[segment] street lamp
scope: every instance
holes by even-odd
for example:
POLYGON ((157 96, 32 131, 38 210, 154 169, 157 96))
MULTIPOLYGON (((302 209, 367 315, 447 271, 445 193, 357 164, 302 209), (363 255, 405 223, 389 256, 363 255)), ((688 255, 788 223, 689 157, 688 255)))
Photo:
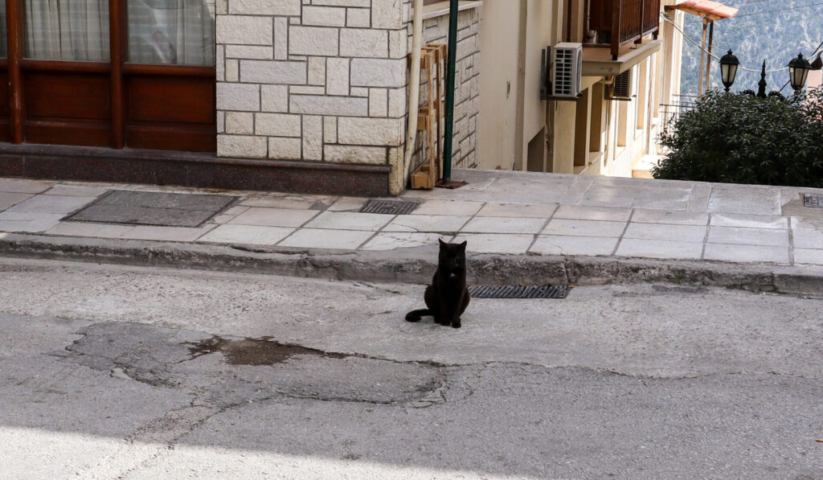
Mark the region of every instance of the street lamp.
POLYGON ((725 87, 726 92, 729 92, 730 88, 734 84, 738 68, 740 63, 738 58, 734 56, 732 50, 729 50, 727 54, 720 59, 722 82, 725 87))
POLYGON ((789 64, 790 82, 793 89, 798 92, 805 86, 809 71, 810 71, 811 67, 810 63, 805 59, 804 59, 802 54, 799 54, 797 58, 793 59, 789 64))

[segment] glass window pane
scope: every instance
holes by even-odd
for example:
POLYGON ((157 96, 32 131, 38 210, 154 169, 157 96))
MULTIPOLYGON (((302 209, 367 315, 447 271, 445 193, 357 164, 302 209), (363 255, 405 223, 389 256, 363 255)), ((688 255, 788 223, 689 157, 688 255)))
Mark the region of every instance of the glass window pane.
POLYGON ((25 20, 25 57, 31 59, 52 60, 108 62, 110 57, 109 14, 109 0, 24 0, 25 20))
POLYGON ((129 62, 148 64, 170 64, 211 66, 215 64, 214 18, 215 4, 214 0, 128 0, 129 62))

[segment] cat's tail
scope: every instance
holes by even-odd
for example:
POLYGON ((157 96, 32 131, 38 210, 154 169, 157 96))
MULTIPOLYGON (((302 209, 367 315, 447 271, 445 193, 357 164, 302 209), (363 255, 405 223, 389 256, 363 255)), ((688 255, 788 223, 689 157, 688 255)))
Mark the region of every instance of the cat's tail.
POLYGON ((407 322, 419 322, 423 316, 431 315, 430 309, 421 309, 419 310, 415 310, 408 313, 405 318, 407 322))

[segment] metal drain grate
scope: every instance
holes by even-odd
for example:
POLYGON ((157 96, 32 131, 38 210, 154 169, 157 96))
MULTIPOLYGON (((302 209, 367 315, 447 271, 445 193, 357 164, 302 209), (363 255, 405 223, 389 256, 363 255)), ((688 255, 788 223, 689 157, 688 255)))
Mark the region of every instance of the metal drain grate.
POLYGON ((393 215, 405 215, 409 214, 419 206, 419 203, 406 201, 380 200, 369 200, 360 211, 362 213, 371 213, 393 215))
POLYGON ((823 195, 804 194, 804 207, 813 208, 823 208, 823 195))
POLYGON ((524 299, 528 298, 553 299, 566 299, 570 288, 563 286, 470 286, 468 289, 472 298, 503 298, 524 299))

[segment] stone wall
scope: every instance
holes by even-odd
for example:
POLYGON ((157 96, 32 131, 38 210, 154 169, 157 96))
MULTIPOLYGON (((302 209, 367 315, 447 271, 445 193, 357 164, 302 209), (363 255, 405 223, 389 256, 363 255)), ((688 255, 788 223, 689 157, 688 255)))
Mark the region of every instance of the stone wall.
MULTIPOLYGON (((216 39, 218 156, 390 166, 389 190, 395 195, 404 188, 403 150, 407 115, 407 57, 411 47, 411 3, 407 0, 217 0, 216 39)), ((478 77, 479 49, 479 10, 474 9, 460 13, 455 120, 455 166, 476 166, 475 146, 479 87, 478 77)), ((443 16, 425 22, 425 42, 446 42, 448 16, 443 16)))
MULTIPOLYGON (((459 12, 458 18, 458 38, 455 89, 455 101, 452 163, 455 168, 477 168, 478 162, 476 151, 477 135, 477 118, 479 111, 480 75, 480 39, 479 32, 481 8, 473 8, 459 12)), ((444 15, 424 20, 423 33, 423 44, 448 42, 449 15, 444 15)), ((425 134, 419 132, 414 164, 418 165, 423 161, 421 148, 426 140, 425 134)), ((426 76, 421 79, 421 105, 427 100, 426 76)), ((411 51, 411 42, 412 26, 409 22, 409 51, 411 51)))
POLYGON ((257 158, 380 165, 395 165, 401 160, 405 135, 407 56, 408 51, 402 5, 399 0, 217 0, 217 87, 218 155, 226 157, 257 158))

